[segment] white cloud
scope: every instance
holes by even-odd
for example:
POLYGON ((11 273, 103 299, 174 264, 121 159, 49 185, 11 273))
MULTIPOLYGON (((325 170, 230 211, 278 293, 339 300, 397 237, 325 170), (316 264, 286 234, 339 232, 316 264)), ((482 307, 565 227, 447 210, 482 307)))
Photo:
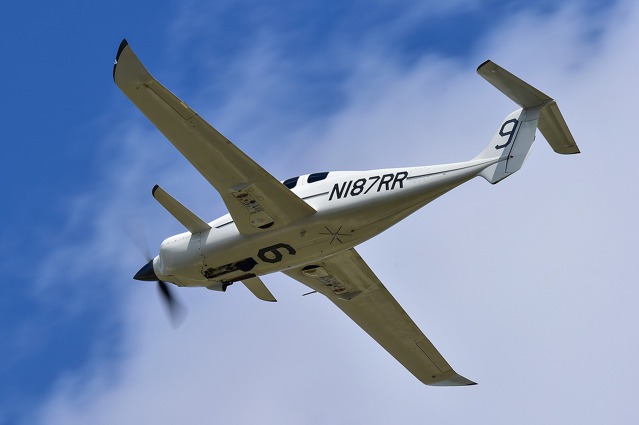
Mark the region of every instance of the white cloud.
MULTIPOLYGON (((430 421, 437 423, 483 422, 490 423, 632 423, 639 345, 634 334, 637 266, 635 245, 637 205, 634 196, 636 144, 632 138, 633 106, 639 90, 636 82, 639 60, 630 52, 639 35, 639 8, 628 1, 605 24, 603 36, 598 42, 586 41, 589 26, 602 23, 573 6, 545 16, 524 12, 495 28, 475 54, 479 62, 488 56, 557 98, 584 154, 560 158, 539 138, 535 151, 522 171, 495 187, 478 180, 459 188, 358 250, 457 371, 481 383, 477 387, 448 389, 424 387, 328 302, 317 295, 301 298, 302 286, 279 274, 264 278, 280 301, 276 305, 257 302, 243 287, 232 287, 225 295, 196 289, 180 291, 191 310, 185 326, 172 333, 151 291, 142 284, 130 286, 123 318, 127 327, 120 358, 96 360, 60 382, 33 421, 42 424, 219 422, 244 423, 376 423, 430 421)), ((277 176, 286 176, 294 161, 300 169, 356 169, 455 161, 470 158, 485 146, 500 119, 515 107, 461 62, 431 56, 405 69, 369 47, 353 54, 352 74, 345 84, 345 106, 333 116, 312 118, 288 135, 285 127, 267 125, 276 112, 264 107, 273 93, 286 89, 286 67, 273 75, 271 66, 277 58, 277 48, 256 47, 249 59, 257 64, 246 76, 246 87, 220 111, 239 144, 259 153, 258 136, 250 127, 263 129, 263 140, 284 139, 280 151, 255 158, 277 176), (254 89, 259 95, 245 103, 254 89), (238 127, 248 117, 246 128, 238 127)), ((198 211, 209 211, 213 196, 198 196, 207 186, 184 164, 170 165, 178 153, 162 150, 159 163, 139 162, 148 138, 161 139, 127 126, 127 137, 100 194, 106 197, 90 247, 100 250, 103 261, 120 259, 119 275, 138 264, 116 253, 121 241, 110 232, 131 208, 141 208, 153 231, 167 232, 170 218, 138 194, 152 177, 177 189, 176 195, 198 211)))

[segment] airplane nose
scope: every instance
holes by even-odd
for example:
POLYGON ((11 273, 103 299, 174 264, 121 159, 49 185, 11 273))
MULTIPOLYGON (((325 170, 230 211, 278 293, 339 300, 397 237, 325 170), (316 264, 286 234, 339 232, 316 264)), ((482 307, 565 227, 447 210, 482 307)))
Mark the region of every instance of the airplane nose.
POLYGON ((159 281, 159 280, 153 269, 153 260, 151 260, 146 264, 134 275, 133 279, 143 281, 159 281))

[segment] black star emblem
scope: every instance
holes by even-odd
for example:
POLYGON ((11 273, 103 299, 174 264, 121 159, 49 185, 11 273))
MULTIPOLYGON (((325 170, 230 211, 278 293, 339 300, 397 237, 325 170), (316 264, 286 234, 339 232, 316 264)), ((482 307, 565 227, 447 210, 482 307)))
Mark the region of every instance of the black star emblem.
POLYGON ((352 235, 350 234, 344 233, 340 233, 342 228, 342 226, 339 227, 335 232, 331 230, 327 227, 325 225, 325 230, 326 228, 327 232, 321 232, 318 234, 323 235, 331 236, 332 238, 330 242, 331 245, 336 239, 339 243, 343 243, 340 237, 349 237, 352 235))

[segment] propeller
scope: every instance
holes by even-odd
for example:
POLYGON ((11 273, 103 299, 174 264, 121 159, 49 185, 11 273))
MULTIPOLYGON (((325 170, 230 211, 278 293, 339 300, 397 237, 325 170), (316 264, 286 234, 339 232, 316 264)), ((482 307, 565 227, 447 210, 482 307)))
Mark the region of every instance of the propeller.
POLYGON ((179 327, 183 322, 186 316, 187 310, 168 287, 167 283, 159 279, 156 274, 153 267, 153 260, 151 259, 135 274, 133 278, 140 281, 153 281, 157 282, 158 291, 174 328, 179 327))
POLYGON ((158 291, 173 327, 177 328, 183 323, 188 311, 186 307, 184 306, 170 289, 166 282, 159 279, 154 270, 153 265, 153 258, 149 252, 144 223, 139 220, 135 220, 135 222, 129 221, 123 229, 131 241, 145 257, 148 262, 133 276, 134 280, 157 282, 158 291))
POLYGON ((182 325, 187 314, 187 308, 180 302, 177 299, 166 283, 162 280, 158 280, 158 290, 168 313, 172 324, 175 329, 182 325))

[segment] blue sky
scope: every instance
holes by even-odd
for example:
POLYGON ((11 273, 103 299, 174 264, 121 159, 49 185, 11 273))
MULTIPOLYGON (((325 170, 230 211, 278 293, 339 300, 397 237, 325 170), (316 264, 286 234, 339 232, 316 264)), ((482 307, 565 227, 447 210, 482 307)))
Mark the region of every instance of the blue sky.
POLYGON ((634 112, 637 95, 639 9, 633 2, 503 2, 478 0, 369 2, 195 1, 177 2, 16 4, 6 5, 0 18, 4 63, 2 74, 5 203, 0 262, 4 282, 0 305, 0 424, 119 423, 225 420, 234 423, 325 423, 411 421, 502 423, 636 422, 632 382, 639 378, 637 337, 636 226, 634 112), (426 389, 327 302, 318 297, 299 297, 306 289, 282 275, 265 278, 280 303, 266 306, 236 287, 224 295, 202 290, 181 290, 191 313, 178 332, 169 327, 152 286, 130 280, 145 258, 126 231, 152 251, 166 237, 182 230, 149 196, 157 182, 208 221, 225 212, 218 196, 111 82, 114 54, 124 36, 156 77, 278 178, 331 169, 363 169, 451 162, 470 158, 484 147, 499 121, 516 107, 473 72, 488 57, 557 98, 584 154, 568 158, 554 155, 539 135, 534 154, 519 174, 493 187, 476 180, 448 195, 358 250, 456 370, 481 384, 473 389, 426 389))

